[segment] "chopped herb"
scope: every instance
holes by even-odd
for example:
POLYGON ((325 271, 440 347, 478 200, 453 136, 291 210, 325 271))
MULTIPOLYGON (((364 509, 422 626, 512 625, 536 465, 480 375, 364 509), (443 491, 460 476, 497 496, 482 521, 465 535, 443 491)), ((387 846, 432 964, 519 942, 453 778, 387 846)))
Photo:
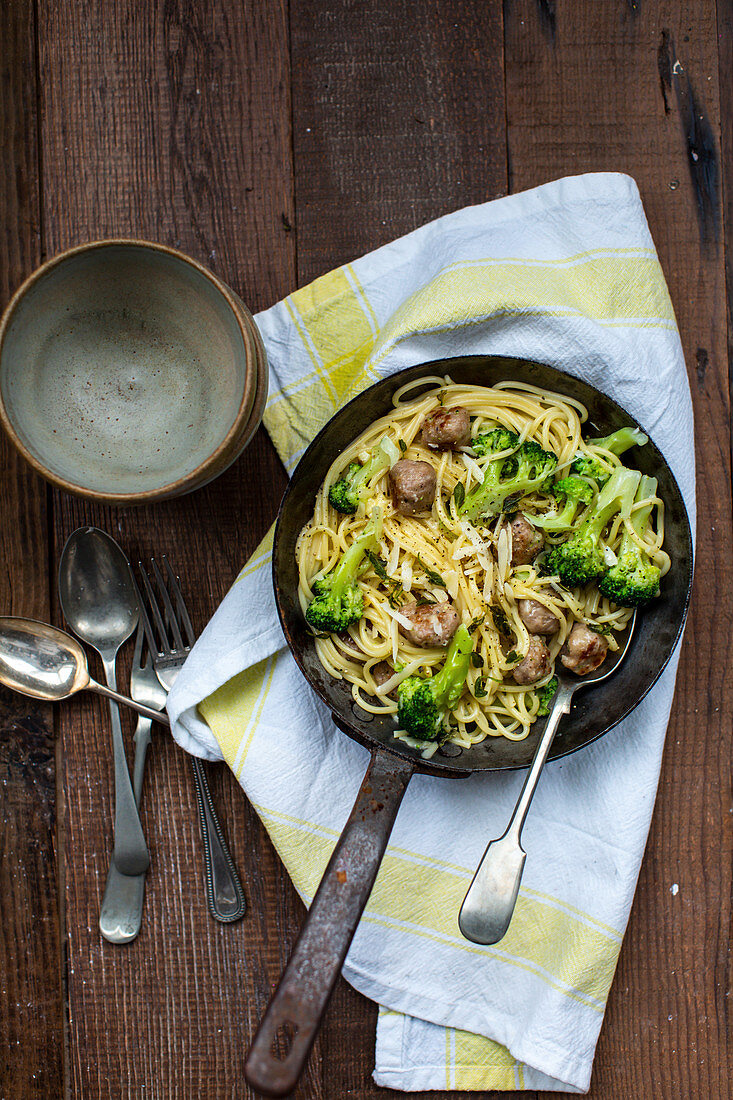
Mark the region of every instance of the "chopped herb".
POLYGON ((506 656, 507 663, 515 663, 520 660, 520 656, 515 650, 511 650, 506 656))
POLYGON ((486 681, 486 677, 481 677, 475 681, 473 692, 475 697, 480 698, 486 697, 488 694, 485 687, 486 681))
POLYGON ((481 668, 484 664, 483 658, 479 652, 473 651, 471 654, 471 661, 474 667, 481 668))
POLYGON ((400 451, 404 454, 405 453, 407 449, 407 445, 406 443, 403 439, 399 439, 398 443, 400 451))
POLYGON ((437 602, 430 594, 422 594, 416 601, 416 606, 433 605, 437 602))
POLYGON ((384 580, 388 580, 390 579, 387 572, 385 563, 375 554, 371 551, 367 550, 366 555, 378 577, 384 580))
POLYGON ((469 635, 474 633, 484 620, 486 616, 482 614, 473 619, 467 627, 469 635))
POLYGON ((506 615, 500 607, 492 606, 490 609, 493 622, 495 627, 500 634, 505 635, 509 635, 510 631, 509 624, 506 615))
POLYGON ((438 393, 437 395, 439 403, 441 406, 444 404, 445 394, 444 390, 441 389, 438 393))
POLYGON ((465 489, 463 483, 458 482, 455 487, 453 494, 453 498, 457 512, 462 506, 465 499, 465 489))
POLYGON ((539 702, 539 707, 537 713, 538 717, 546 716, 549 712, 551 702, 558 688, 558 679, 554 675, 549 682, 536 692, 539 702))
POLYGON ((516 506, 523 495, 520 491, 505 498, 502 505, 502 513, 512 513, 516 510, 516 506))
POLYGON ((612 632, 610 626, 607 624, 595 624, 588 621, 587 625, 590 630, 600 635, 610 636, 612 632))
POLYGON ((404 594, 402 587, 397 582, 393 582, 392 586, 388 595, 388 601, 393 609, 397 609, 401 604, 404 594))
POLYGON ((416 560, 432 583, 445 588, 446 584, 441 575, 427 567, 422 561, 418 555, 416 560))

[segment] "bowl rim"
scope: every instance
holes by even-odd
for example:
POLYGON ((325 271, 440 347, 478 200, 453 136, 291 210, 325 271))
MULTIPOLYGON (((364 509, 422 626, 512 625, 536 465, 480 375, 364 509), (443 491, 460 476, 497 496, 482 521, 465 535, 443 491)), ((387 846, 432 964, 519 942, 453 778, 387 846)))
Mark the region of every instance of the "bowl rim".
POLYGON ((134 492, 116 493, 91 489, 63 477, 46 467, 28 448, 16 431, 6 408, 3 393, 0 386, 0 422, 17 450, 36 472, 53 485, 68 492, 97 502, 119 504, 144 504, 177 496, 206 484, 209 479, 200 480, 211 466, 218 467, 219 461, 235 443, 255 403, 259 379, 257 361, 264 350, 262 342, 255 339, 247 321, 247 317, 254 321, 243 301, 217 276, 198 261, 171 246, 139 238, 111 237, 98 239, 63 250, 41 264, 25 279, 12 296, 0 318, 0 360, 9 327, 19 305, 28 292, 51 270, 77 255, 116 246, 141 248, 169 256, 191 267, 208 280, 227 302, 242 337, 246 363, 245 377, 242 396, 234 421, 223 440, 196 468, 183 476, 156 488, 134 492))

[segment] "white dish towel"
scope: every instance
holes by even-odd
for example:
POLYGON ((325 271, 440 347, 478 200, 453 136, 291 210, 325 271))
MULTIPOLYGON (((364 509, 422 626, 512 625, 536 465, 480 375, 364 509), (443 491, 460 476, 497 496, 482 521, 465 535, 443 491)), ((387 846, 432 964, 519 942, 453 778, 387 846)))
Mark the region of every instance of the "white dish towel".
MULTIPOLYGON (((677 654, 656 686, 630 717, 596 744, 546 768, 523 836, 528 855, 519 902, 507 937, 496 947, 478 947, 461 938, 457 910, 487 841, 503 832, 524 774, 477 775, 459 782, 417 775, 409 785, 380 874, 344 967, 346 980, 380 1005, 374 1081, 398 1089, 509 1089, 588 1090, 594 1051, 648 833, 676 673, 677 654)), ((675 472, 694 523, 693 429, 690 393, 674 315, 635 183, 621 174, 572 177, 444 217, 304 287, 257 317, 272 370, 265 422, 289 471, 319 427, 357 390, 392 371, 442 357, 487 353, 541 360, 585 379, 617 400, 651 433, 675 472)), ((270 535, 244 568, 199 640, 168 699, 174 737, 187 751, 212 759, 226 759, 262 819, 306 904, 310 901, 361 782, 369 754, 336 729, 289 656, 275 612, 270 573, 270 535)))

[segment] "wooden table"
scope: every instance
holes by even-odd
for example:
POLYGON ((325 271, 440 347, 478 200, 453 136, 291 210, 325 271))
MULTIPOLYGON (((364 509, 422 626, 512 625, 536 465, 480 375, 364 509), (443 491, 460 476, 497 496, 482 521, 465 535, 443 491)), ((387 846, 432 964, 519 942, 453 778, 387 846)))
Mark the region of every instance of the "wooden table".
MULTIPOLYGON (((728 689, 732 574, 725 240, 732 218, 733 113, 719 109, 733 98, 732 2, 625 0, 454 0, 165 0, 8 0, 0 17, 0 296, 2 303, 40 260, 80 241, 115 235, 144 237, 179 247, 208 265, 258 311, 327 270, 453 209, 581 171, 620 170, 637 179, 677 313, 696 407, 699 501, 697 580, 650 839, 597 1053, 591 1096, 595 1099, 729 1097, 727 992, 731 888, 731 693, 728 689)), ((242 1082, 243 1054, 302 919, 302 908, 258 820, 225 768, 212 769, 212 786, 249 894, 249 916, 234 927, 219 927, 207 916, 190 767, 174 743, 158 735, 151 753, 143 817, 152 852, 143 932, 132 946, 117 948, 99 938, 97 918, 110 849, 111 758, 104 706, 89 696, 51 710, 0 692, 2 811, 0 818, 0 1098, 217 1099, 250 1095, 242 1082)), ((0 440, 0 609, 59 623, 55 567, 66 535, 82 523, 98 524, 119 539, 131 558, 167 550, 186 579, 196 625, 201 628, 273 518, 286 477, 262 431, 244 456, 210 487, 179 501, 137 511, 96 507, 51 490, 0 440)), ((320 1100, 385 1096, 371 1081, 376 1008, 341 982, 297 1097, 320 1100)))

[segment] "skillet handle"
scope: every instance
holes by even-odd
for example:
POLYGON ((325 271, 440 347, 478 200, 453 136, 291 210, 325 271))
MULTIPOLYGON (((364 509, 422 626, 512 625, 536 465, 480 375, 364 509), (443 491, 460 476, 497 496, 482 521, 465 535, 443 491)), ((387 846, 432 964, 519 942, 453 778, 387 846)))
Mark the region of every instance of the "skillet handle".
POLYGON ((286 968, 253 1041, 245 1066, 245 1076, 251 1087, 267 1096, 283 1097, 293 1090, 304 1067, 361 915, 373 886, 401 800, 415 768, 414 763, 379 750, 375 750, 350 816, 337 843, 317 891, 286 968))

